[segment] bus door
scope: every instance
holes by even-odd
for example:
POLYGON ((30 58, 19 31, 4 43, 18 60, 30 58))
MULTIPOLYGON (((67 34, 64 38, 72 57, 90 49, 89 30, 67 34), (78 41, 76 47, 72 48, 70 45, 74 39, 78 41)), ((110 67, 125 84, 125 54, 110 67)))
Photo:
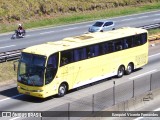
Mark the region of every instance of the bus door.
POLYGON ((50 83, 53 83, 51 85, 54 83, 52 81, 56 82, 55 81, 55 79, 57 75, 58 65, 58 63, 59 59, 58 61, 59 55, 58 53, 54 53, 56 54, 51 54, 53 55, 49 56, 47 63, 45 77, 45 83, 46 85, 50 83))
POLYGON ((61 70, 61 75, 63 76, 63 80, 68 82, 68 84, 73 84, 71 82, 73 78, 74 73, 73 58, 73 50, 69 50, 65 51, 62 51, 61 54, 60 62, 61 70))
POLYGON ((74 74, 73 79, 74 79, 73 84, 79 84, 84 80, 86 80, 86 75, 83 75, 86 73, 87 74, 85 67, 86 66, 88 65, 83 63, 85 63, 85 59, 87 58, 86 52, 86 48, 85 47, 81 47, 81 48, 74 49, 74 72, 73 76, 74 74))

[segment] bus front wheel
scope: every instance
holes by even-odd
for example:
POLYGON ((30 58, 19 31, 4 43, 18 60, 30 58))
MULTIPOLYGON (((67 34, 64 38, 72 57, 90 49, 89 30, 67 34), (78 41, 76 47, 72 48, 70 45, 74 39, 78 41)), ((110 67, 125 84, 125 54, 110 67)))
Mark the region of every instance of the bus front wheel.
POLYGON ((123 67, 125 66, 120 66, 118 69, 117 77, 120 78, 124 75, 125 68, 123 67))
POLYGON ((62 83, 59 88, 58 91, 58 95, 59 97, 63 97, 66 93, 67 92, 67 88, 66 84, 62 83))

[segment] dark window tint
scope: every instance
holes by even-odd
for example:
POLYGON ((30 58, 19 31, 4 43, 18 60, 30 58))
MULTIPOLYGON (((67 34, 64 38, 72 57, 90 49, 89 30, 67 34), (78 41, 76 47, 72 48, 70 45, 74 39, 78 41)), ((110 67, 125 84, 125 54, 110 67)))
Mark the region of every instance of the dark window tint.
POLYGON ((55 54, 50 56, 47 63, 47 66, 45 78, 46 82, 45 80, 45 84, 49 84, 53 79, 55 76, 57 72, 58 64, 58 53, 55 54))
POLYGON ((78 48, 80 49, 75 49, 74 52, 74 59, 75 63, 77 61, 83 60, 87 58, 86 52, 86 48, 78 48))
POLYGON ((107 53, 108 49, 108 44, 106 43, 103 43, 99 44, 99 54, 102 55, 107 53))
POLYGON ((97 22, 92 26, 101 27, 103 24, 103 22, 97 22))
POLYGON ((87 53, 87 57, 90 58, 94 57, 95 55, 94 51, 94 47, 92 46, 87 46, 86 51, 87 53))
POLYGON ((143 33, 141 36, 142 42, 142 44, 145 44, 147 41, 147 33, 143 33))
POLYGON ((133 44, 134 46, 138 46, 142 44, 141 37, 141 35, 137 35, 133 37, 134 39, 133 40, 133 44))
POLYGON ((128 38, 124 38, 124 44, 125 48, 132 48, 133 46, 133 37, 126 37, 128 38))
POLYGON ((118 51, 123 49, 123 45, 122 40, 118 40, 114 41, 114 47, 115 51, 118 51))
POLYGON ((99 46, 97 45, 91 45, 93 46, 88 46, 87 49, 87 54, 88 58, 94 57, 99 55, 99 46))
POLYGON ((107 22, 103 25, 105 26, 109 26, 113 24, 113 22, 107 22))
POLYGON ((115 49, 114 48, 113 42, 108 42, 108 53, 114 52, 115 49))
POLYGON ((71 50, 67 51, 65 51, 61 52, 61 66, 68 64, 73 62, 73 51, 71 50))

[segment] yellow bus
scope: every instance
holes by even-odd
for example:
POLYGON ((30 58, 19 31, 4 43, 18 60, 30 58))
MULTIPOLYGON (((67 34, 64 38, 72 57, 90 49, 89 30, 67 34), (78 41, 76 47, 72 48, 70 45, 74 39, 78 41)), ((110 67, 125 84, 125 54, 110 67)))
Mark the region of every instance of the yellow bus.
POLYGON ((61 97, 65 95, 67 91, 87 84, 113 76, 121 77, 125 74, 130 74, 133 70, 141 67, 148 63, 148 33, 146 29, 136 28, 127 27, 111 31, 104 32, 90 33, 72 37, 65 38, 60 41, 50 42, 42 44, 29 47, 23 50, 19 61, 17 79, 18 84, 17 88, 19 93, 33 96, 43 98, 57 94, 61 97))

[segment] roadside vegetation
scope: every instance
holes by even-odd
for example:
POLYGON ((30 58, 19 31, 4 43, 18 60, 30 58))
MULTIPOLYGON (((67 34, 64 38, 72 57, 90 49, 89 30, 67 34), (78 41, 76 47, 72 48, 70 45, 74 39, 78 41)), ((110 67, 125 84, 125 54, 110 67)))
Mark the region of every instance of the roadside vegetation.
POLYGON ((13 68, 13 61, 8 62, 0 63, 0 86, 2 85, 11 84, 9 83, 14 83, 16 80, 16 73, 13 68))
POLYGON ((59 25, 78 22, 87 21, 89 20, 102 19, 116 16, 125 15, 147 11, 155 10, 160 8, 160 0, 22 0, 0 0, 0 30, 1 34, 3 32, 12 31, 16 29, 18 23, 22 23, 26 29, 37 27, 40 27, 50 25, 54 26, 59 25))
POLYGON ((160 34, 160 28, 155 29, 147 30, 149 31, 149 35, 151 35, 160 34))

